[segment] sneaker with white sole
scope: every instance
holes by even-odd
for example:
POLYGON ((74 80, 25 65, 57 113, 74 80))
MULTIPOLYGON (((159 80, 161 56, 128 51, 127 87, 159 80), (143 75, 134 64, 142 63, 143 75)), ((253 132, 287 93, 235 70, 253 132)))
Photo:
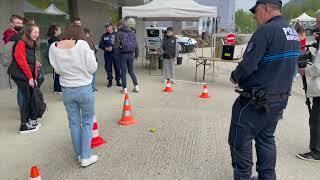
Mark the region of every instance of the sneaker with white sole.
POLYGON ((140 90, 138 86, 135 86, 133 90, 132 91, 132 92, 136 92, 136 93, 140 92, 140 90))
POLYGON ((124 89, 121 89, 120 93, 124 94, 128 93, 128 92, 127 88, 122 88, 124 89))
POLYGON ((80 164, 82 160, 80 154, 77 158, 77 160, 80 164))
POLYGON ((96 155, 90 155, 92 156, 88 159, 82 159, 81 161, 81 165, 82 167, 86 167, 95 163, 98 161, 98 156, 96 155))
POLYGON ((40 128, 40 127, 43 125, 37 122, 39 121, 36 120, 30 120, 30 123, 32 126, 40 128))
POLYGON ((26 134, 38 131, 39 129, 39 127, 33 126, 33 125, 29 123, 24 123, 26 124, 21 124, 20 129, 20 134, 26 134))

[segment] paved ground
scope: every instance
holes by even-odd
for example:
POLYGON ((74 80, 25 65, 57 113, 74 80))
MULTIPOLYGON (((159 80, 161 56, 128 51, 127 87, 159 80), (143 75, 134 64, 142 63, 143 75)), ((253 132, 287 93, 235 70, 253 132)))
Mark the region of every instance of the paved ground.
MULTIPOLYGON (((31 166, 36 165, 40 168, 42 179, 53 180, 81 180, 130 179, 134 180, 155 179, 195 179, 232 180, 232 170, 227 139, 231 106, 237 95, 233 92, 233 86, 228 81, 229 74, 235 66, 227 62, 216 66, 217 73, 213 83, 210 71, 208 75, 209 91, 212 98, 208 100, 202 100, 197 97, 202 91, 202 85, 180 82, 174 86, 175 93, 165 94, 160 91, 165 87, 160 83, 161 77, 148 75, 147 69, 138 62, 137 69, 142 92, 138 94, 129 94, 135 118, 139 123, 131 127, 119 127, 116 122, 120 119, 123 100, 118 88, 106 89, 103 70, 99 68, 98 81, 99 91, 96 96, 96 113, 100 128, 100 133, 106 140, 107 144, 93 151, 101 157, 98 163, 85 169, 81 168, 73 158, 73 154, 65 110, 60 98, 50 92, 52 80, 48 77, 43 89, 48 103, 49 110, 41 121, 43 126, 38 133, 27 135, 18 135, 19 115, 16 100, 16 90, 0 90, 0 112, 1 116, 0 137, 0 179, 27 179, 31 166), (157 132, 153 133, 149 132, 149 128, 158 128, 157 132)), ((295 153, 308 151, 308 130, 307 113, 300 81, 294 84, 295 88, 283 120, 279 124, 276 136, 278 147, 278 157, 277 172, 279 180, 320 180, 320 164, 301 161, 295 157, 295 153)), ((191 60, 177 67, 177 79, 192 81, 194 77, 194 65, 191 60)))

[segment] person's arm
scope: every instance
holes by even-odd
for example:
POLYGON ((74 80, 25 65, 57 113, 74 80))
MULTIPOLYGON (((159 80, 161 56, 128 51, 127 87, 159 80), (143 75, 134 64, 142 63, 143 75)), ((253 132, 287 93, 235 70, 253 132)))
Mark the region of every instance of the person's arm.
POLYGON ((119 54, 120 50, 120 37, 122 33, 121 32, 117 32, 115 36, 114 45, 113 49, 115 54, 119 54))
POLYGON ((135 43, 136 41, 135 55, 136 60, 139 56, 139 47, 136 36, 135 35, 134 33, 135 43))
POLYGON ((32 73, 27 62, 26 57, 26 49, 25 44, 24 42, 20 40, 17 44, 14 50, 14 57, 16 61, 17 64, 23 72, 27 78, 29 80, 33 79, 32 73))
POLYGON ((315 63, 311 66, 307 66, 309 67, 305 68, 305 75, 308 77, 319 77, 320 75, 320 55, 318 51, 315 55, 315 57, 314 61, 315 63))
POLYGON ((243 59, 232 73, 231 77, 234 82, 234 83, 238 83, 240 80, 244 80, 257 70, 258 70, 258 64, 265 54, 268 44, 268 34, 262 29, 258 29, 253 35, 248 44, 244 54, 243 59))
POLYGON ((99 43, 99 48, 104 51, 105 51, 105 47, 106 48, 104 44, 104 35, 102 35, 102 36, 99 43))
POLYGON ((96 58, 94 54, 94 53, 93 49, 92 51, 89 45, 87 44, 89 43, 85 43, 83 44, 84 48, 83 46, 83 51, 85 54, 84 53, 85 62, 87 70, 90 74, 94 74, 97 70, 97 65, 96 58))
POLYGON ((176 57, 180 56, 179 55, 179 53, 181 49, 181 45, 177 42, 176 43, 176 57))

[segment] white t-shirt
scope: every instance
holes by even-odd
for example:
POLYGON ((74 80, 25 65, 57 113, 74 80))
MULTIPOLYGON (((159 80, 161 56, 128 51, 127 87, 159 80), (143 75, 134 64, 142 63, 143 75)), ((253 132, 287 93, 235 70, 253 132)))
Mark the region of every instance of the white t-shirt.
POLYGON ((93 75, 97 69, 97 64, 96 59, 94 53, 90 48, 87 42, 83 40, 79 40, 73 48, 68 49, 64 49, 56 47, 56 43, 52 43, 49 50, 49 59, 50 63, 53 67, 56 73, 60 75, 60 84, 64 87, 79 87, 88 85, 92 83, 93 75))

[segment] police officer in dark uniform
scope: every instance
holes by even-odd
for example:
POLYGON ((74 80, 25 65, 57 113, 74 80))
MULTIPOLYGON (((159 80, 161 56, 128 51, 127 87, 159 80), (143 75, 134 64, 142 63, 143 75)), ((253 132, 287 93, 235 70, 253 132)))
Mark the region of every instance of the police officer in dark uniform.
POLYGON ((113 25, 111 23, 107 23, 105 26, 106 29, 106 33, 102 35, 99 45, 99 48, 103 50, 104 51, 105 65, 105 69, 107 73, 107 78, 108 82, 107 86, 109 89, 112 85, 113 75, 112 67, 114 68, 115 74, 115 79, 118 87, 122 85, 120 81, 121 75, 120 70, 120 66, 119 61, 115 55, 113 47, 114 45, 114 41, 116 34, 114 31, 113 25))
POLYGON ((257 170, 259 180, 276 180, 275 168, 276 162, 276 148, 274 136, 278 121, 281 117, 286 106, 291 92, 293 76, 300 52, 299 36, 293 28, 291 28, 281 13, 282 4, 281 0, 258 0, 255 6, 249 10, 254 13, 258 28, 250 40, 243 56, 243 60, 232 73, 230 79, 231 83, 238 84, 239 89, 236 90, 240 95, 233 105, 231 122, 228 140, 230 147, 235 180, 251 180, 253 162, 252 157, 252 141, 255 140, 255 145, 257 156, 257 170))

